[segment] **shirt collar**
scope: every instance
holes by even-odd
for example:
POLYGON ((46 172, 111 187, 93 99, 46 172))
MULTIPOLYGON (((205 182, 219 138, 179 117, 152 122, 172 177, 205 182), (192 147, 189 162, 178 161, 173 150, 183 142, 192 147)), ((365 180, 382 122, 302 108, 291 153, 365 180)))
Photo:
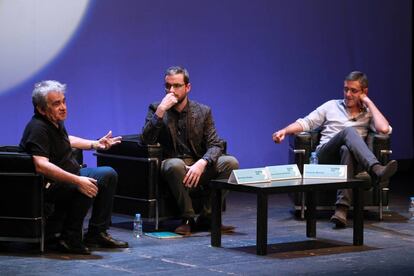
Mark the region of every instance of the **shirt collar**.
MULTIPOLYGON (((344 99, 340 99, 342 100, 339 100, 339 105, 343 107, 342 108, 346 111, 347 111, 347 108, 345 104, 345 100, 344 99)), ((366 113, 368 111, 366 107, 364 106, 358 111, 361 113, 366 113)))
MULTIPOLYGON (((54 127, 55 128, 57 127, 45 116, 36 111, 35 112, 34 117, 41 120, 50 125, 54 127)), ((56 129, 60 129, 59 130, 63 128, 64 124, 63 120, 62 122, 58 122, 58 128, 56 129)))

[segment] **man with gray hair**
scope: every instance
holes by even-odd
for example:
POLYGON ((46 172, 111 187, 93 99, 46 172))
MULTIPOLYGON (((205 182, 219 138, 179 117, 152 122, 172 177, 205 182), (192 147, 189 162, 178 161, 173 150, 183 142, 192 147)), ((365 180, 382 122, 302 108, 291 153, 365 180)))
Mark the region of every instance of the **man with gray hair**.
POLYGON ((117 174, 111 167, 81 168, 72 154, 72 147, 83 150, 108 149, 113 145, 121 142, 121 137, 112 137, 111 131, 99 140, 90 140, 68 135, 64 123, 67 116, 67 111, 65 93, 67 86, 56 81, 47 80, 36 84, 32 96, 32 100, 34 108, 34 115, 25 128, 20 144, 21 148, 32 155, 36 171, 46 178, 45 201, 51 207, 47 215, 46 226, 47 246, 52 241, 59 251, 76 254, 90 254, 90 249, 84 245, 91 247, 118 248, 128 247, 128 243, 113 239, 107 232, 111 219, 112 203, 117 181, 117 174), (83 221, 91 205, 93 205, 91 217, 89 221, 88 232, 83 240, 82 231, 83 221))
MULTIPOLYGON (((397 162, 394 160, 390 161, 386 166, 382 166, 363 140, 367 135, 369 129, 376 132, 386 134, 390 134, 392 129, 387 120, 368 96, 368 81, 367 77, 364 73, 357 71, 353 71, 345 78, 343 92, 345 98, 338 100, 330 100, 319 107, 304 118, 300 118, 295 122, 282 129, 275 132, 272 137, 275 143, 281 143, 287 135, 313 130, 321 128, 321 136, 320 143, 316 149, 319 163, 326 164, 333 164, 338 163, 347 165, 349 177, 353 177, 362 169, 368 171, 373 178, 373 184, 375 185, 390 178, 397 171, 397 162)), ((330 218, 337 228, 341 228, 346 227, 347 221, 347 212, 350 206, 352 195, 352 190, 338 190, 335 214, 330 218)))

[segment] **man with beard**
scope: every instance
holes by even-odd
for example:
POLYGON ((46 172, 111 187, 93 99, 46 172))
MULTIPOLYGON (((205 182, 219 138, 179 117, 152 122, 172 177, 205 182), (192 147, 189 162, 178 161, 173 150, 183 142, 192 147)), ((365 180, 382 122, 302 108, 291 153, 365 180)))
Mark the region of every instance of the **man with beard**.
MULTIPOLYGON (((158 143, 162 145, 164 159, 161 166, 161 175, 168 184, 180 210, 183 223, 175 229, 176 234, 189 235, 196 230, 209 230, 211 221, 211 192, 208 186, 209 179, 228 179, 232 171, 238 168, 238 161, 232 156, 222 154, 224 147, 223 142, 217 134, 210 107, 188 99, 191 88, 188 71, 184 68, 178 66, 174 66, 167 69, 165 75, 165 95, 160 103, 154 103, 150 105, 142 133, 142 142, 149 144, 158 143), (206 195, 202 210, 196 222, 196 216, 189 193, 196 188, 202 190, 206 195)), ((234 227, 222 225, 220 229, 224 232, 233 231, 234 227)))
MULTIPOLYGON (((373 178, 373 184, 376 185, 382 181, 388 180, 397 170, 397 162, 394 160, 390 161, 386 166, 382 166, 374 155, 369 149, 364 141, 369 129, 375 132, 386 134, 390 134, 392 129, 387 120, 368 96, 368 81, 367 77, 364 73, 357 71, 353 71, 345 78, 343 91, 344 95, 344 99, 336 100, 330 100, 319 107, 304 118, 300 118, 295 122, 280 130, 275 132, 272 137, 273 141, 277 143, 281 143, 287 135, 313 130, 320 128, 321 132, 320 144, 316 148, 319 163, 326 164, 334 164, 338 163, 347 165, 349 177, 353 177, 359 172, 363 170, 368 171, 373 178)), ((337 228, 341 228, 346 227, 347 221, 347 212, 350 206, 352 197, 352 190, 348 189, 344 190, 338 190, 335 214, 330 218, 337 228)))

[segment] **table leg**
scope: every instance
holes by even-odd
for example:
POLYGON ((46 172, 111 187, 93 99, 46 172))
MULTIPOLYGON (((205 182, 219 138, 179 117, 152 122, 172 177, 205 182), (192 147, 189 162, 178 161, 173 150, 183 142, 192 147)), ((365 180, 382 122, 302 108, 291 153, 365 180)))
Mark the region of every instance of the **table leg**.
POLYGON ((257 239, 256 243, 257 243, 256 247, 257 255, 266 255, 267 253, 267 236, 268 202, 268 194, 258 193, 257 198, 257 239))
POLYGON ((363 227, 364 229, 363 220, 363 207, 364 205, 362 193, 363 193, 362 189, 357 187, 358 188, 353 188, 353 206, 354 204, 353 222, 354 226, 353 227, 353 244, 356 245, 363 245, 363 227))
POLYGON ((215 247, 220 247, 221 245, 221 224, 222 214, 221 210, 222 208, 221 206, 222 202, 221 197, 222 199, 222 193, 221 189, 212 189, 212 215, 211 236, 211 245, 215 247))
POLYGON ((305 213, 306 221, 306 233, 307 237, 311 237, 312 238, 316 237, 316 203, 315 205, 316 199, 315 201, 316 193, 312 191, 306 193, 306 215, 305 213))

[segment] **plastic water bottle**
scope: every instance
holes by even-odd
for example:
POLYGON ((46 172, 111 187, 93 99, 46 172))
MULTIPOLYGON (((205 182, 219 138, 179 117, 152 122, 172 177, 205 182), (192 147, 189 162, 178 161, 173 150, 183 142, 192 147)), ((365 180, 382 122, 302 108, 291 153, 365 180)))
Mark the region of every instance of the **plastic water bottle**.
POLYGON ((414 221, 414 196, 412 197, 410 197, 409 213, 409 219, 410 221, 414 221))
POLYGON ((133 234, 134 238, 141 238, 143 235, 143 225, 142 221, 141 216, 138 212, 135 216, 133 224, 133 234))
POLYGON ((311 152, 310 158, 309 160, 309 164, 318 164, 318 158, 316 152, 311 152))

